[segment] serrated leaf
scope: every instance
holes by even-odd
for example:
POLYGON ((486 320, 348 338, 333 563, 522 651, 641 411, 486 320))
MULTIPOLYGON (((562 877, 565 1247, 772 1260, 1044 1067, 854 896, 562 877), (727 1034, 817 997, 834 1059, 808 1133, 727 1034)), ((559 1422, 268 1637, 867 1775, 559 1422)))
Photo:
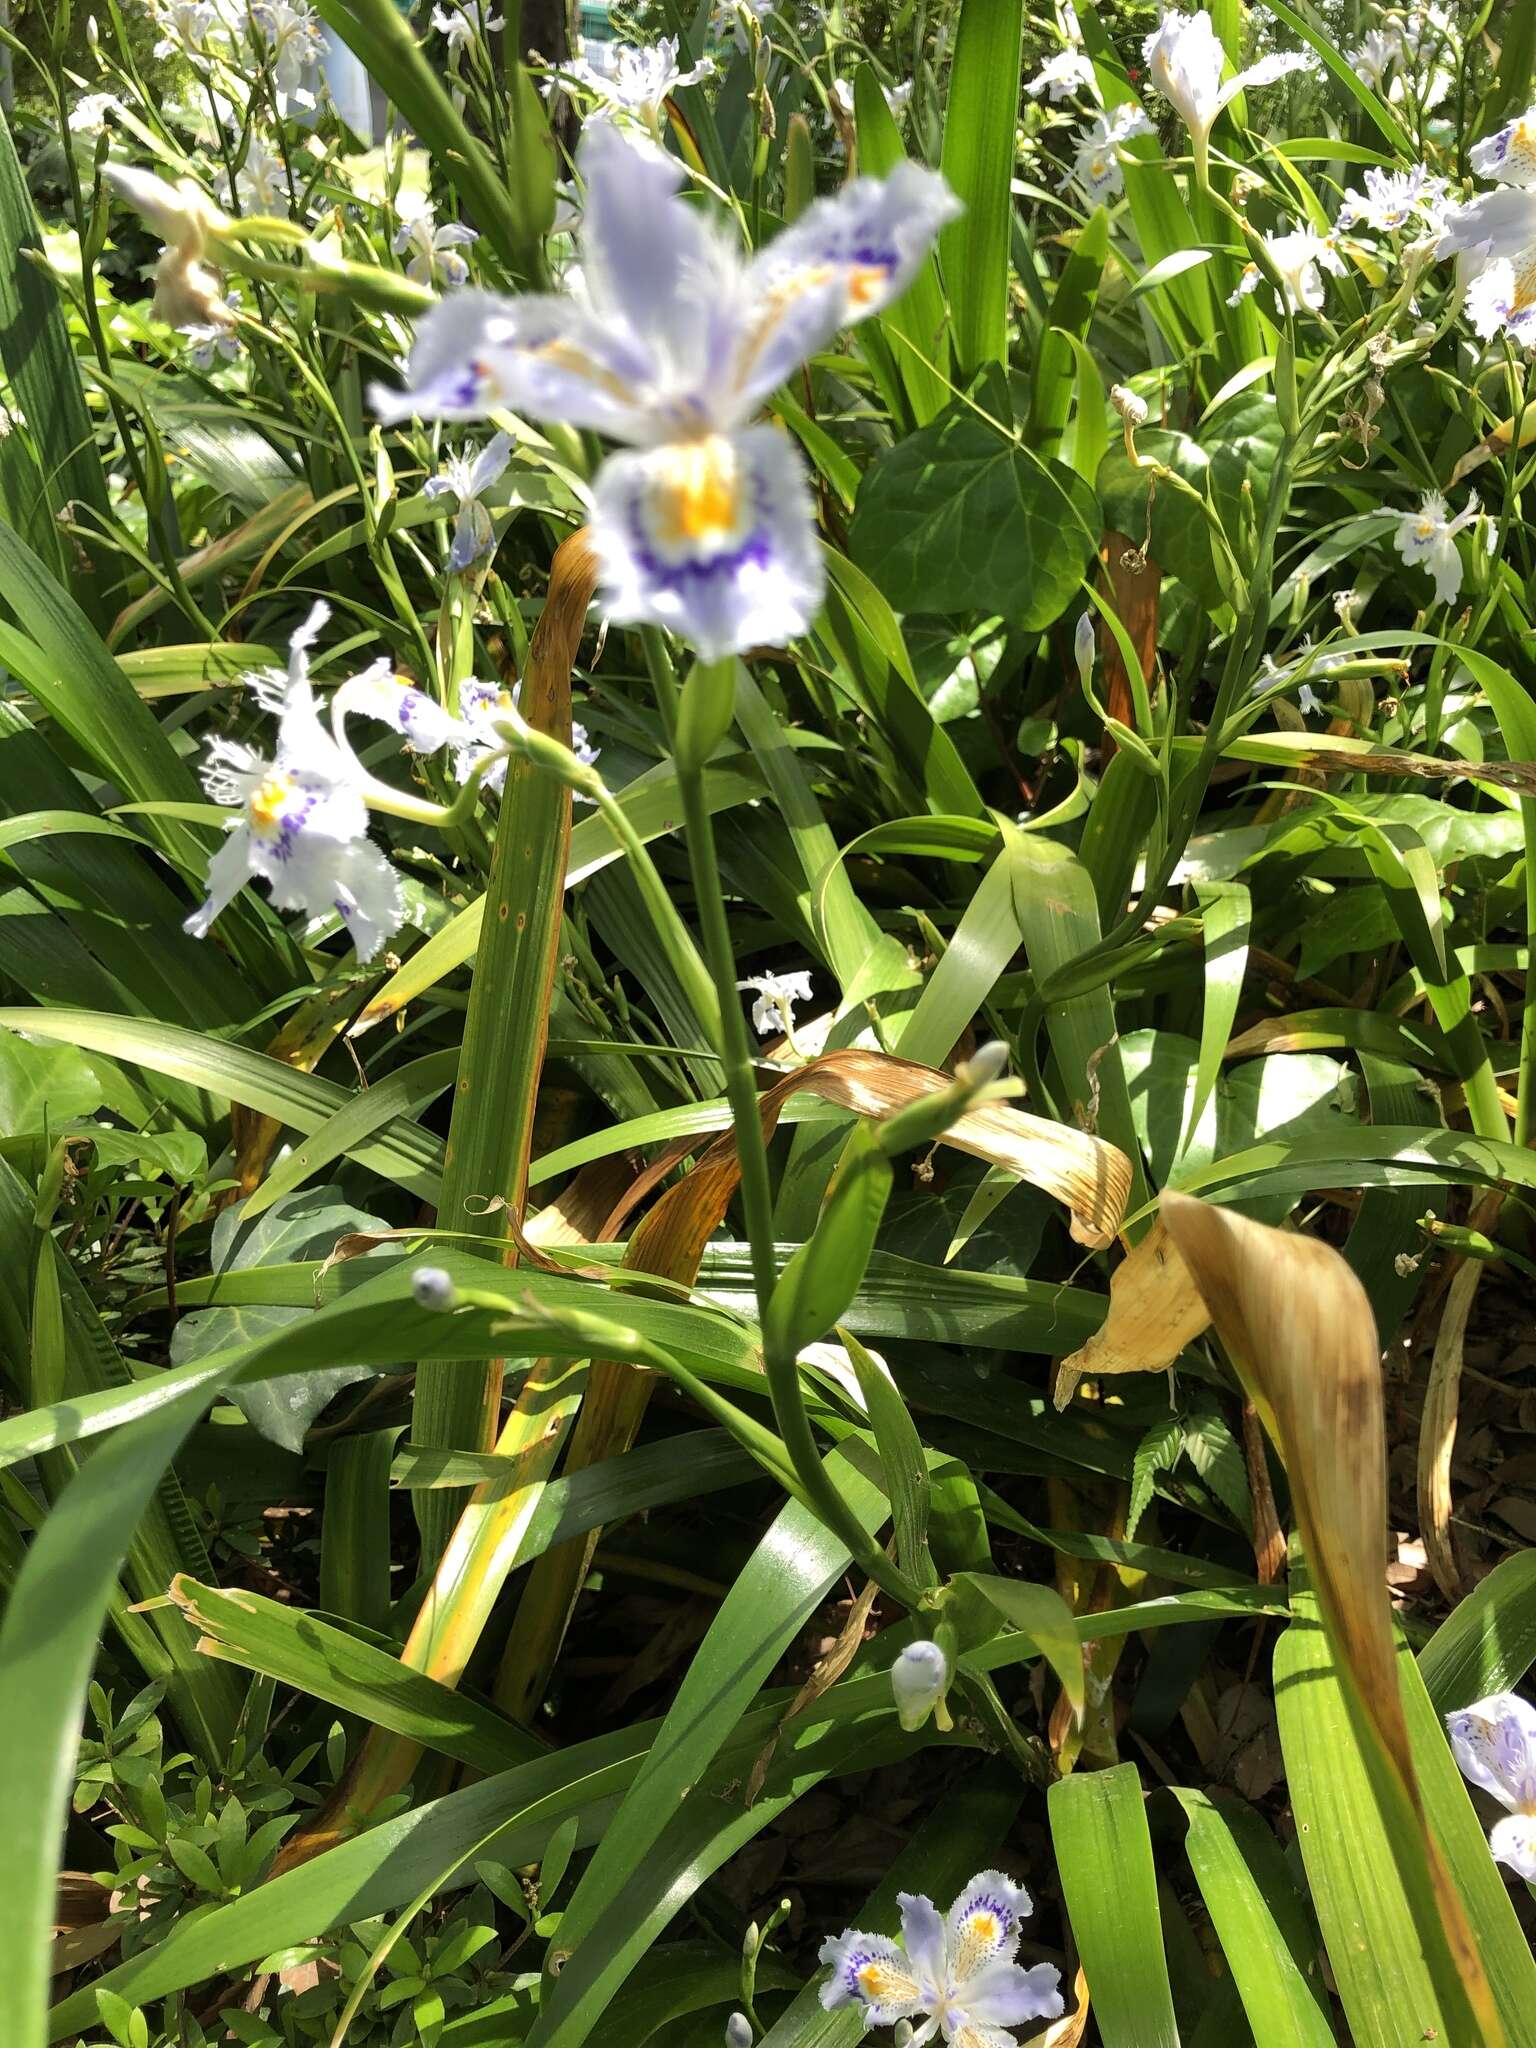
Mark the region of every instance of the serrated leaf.
POLYGON ((1132 1471, 1131 1492, 1125 1534, 1127 1541, 1133 1540, 1141 1518, 1154 1495, 1156 1474, 1171 1470, 1180 1455, 1184 1439, 1183 1423, 1176 1415, 1146 1432, 1136 1451, 1132 1471))

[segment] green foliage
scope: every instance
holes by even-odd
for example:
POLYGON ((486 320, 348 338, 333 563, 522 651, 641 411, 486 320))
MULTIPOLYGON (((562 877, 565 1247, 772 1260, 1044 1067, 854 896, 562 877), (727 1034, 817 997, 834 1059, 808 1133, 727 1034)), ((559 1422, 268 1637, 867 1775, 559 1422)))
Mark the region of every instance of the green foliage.
MULTIPOLYGON (((1340 216, 1344 191, 1421 162, 1454 199, 1488 187, 1470 152, 1530 97, 1531 10, 1211 8, 1230 71, 1303 47, 1317 64, 1245 89, 1191 133, 1147 66, 1157 8, 1115 0, 1028 12, 1016 0, 620 14, 713 67, 614 117, 674 161, 692 223, 746 254, 804 234, 811 256, 741 315, 722 272, 673 296, 661 204, 598 248, 577 136, 605 89, 543 63, 530 19, 413 18, 383 0, 316 0, 391 106, 375 145, 304 10, 127 15, 111 0, 88 33, 78 7, 26 11, 0 176, 0 1784, 0 2040, 107 2048, 717 2048, 733 2012, 765 2048, 854 2048, 864 2015, 823 2003, 822 1943, 846 1927, 898 1935, 903 1892, 948 1901, 989 1869, 1030 1888, 1021 1959, 1087 1988, 1082 2048, 1297 2042, 1523 2048, 1536 2037, 1530 1900, 1493 1859, 1442 1717, 1525 1682, 1536 1648, 1523 1452, 1536 1014, 1526 995, 1536 874, 1529 356, 1431 252, 1444 222, 1340 216), (1337 1463, 1375 1503, 1383 1415, 1391 1486, 1326 1619, 1288 1530, 1319 1552, 1350 1522, 1281 1426, 1230 1332, 1236 1265, 1195 1304, 1154 1204, 1170 1188, 1334 1251, 1362 1282, 1391 1372, 1337 1463), (729 541, 752 621, 700 660, 671 612, 619 602, 609 410, 638 403, 639 521, 685 611, 729 541), (449 355, 477 319, 472 289, 545 292, 532 382, 483 335, 466 422, 395 417, 386 404, 433 301, 449 355), (920 233, 920 209, 826 240, 845 179, 930 171, 963 202, 888 295, 886 237, 920 233), (320 775, 356 800, 329 853, 390 864, 400 901, 369 946, 366 867, 295 864, 287 802, 320 775), (788 510, 719 443, 762 346, 787 356, 761 428, 808 481, 788 510), (1392 1774, 1388 1702, 1358 1699, 1353 1624, 1386 1630, 1390 1555, 1408 1780, 1392 1774), (305 663, 321 722, 273 738, 274 675, 319 598, 305 663), (911 1646, 944 1676, 922 1726, 901 1728, 889 1671, 911 1646), (782 632, 778 515, 799 519, 807 626, 782 632), (193 936, 220 847, 264 869, 193 936), (192 183, 136 214, 107 164, 192 183), (666 300, 669 354, 651 377, 634 333, 666 300), (493 428, 507 459, 465 496, 493 428), (579 265, 596 323, 562 312, 579 265)), ((1325 1329, 1306 1363, 1323 1413, 1348 1347, 1325 1329)))

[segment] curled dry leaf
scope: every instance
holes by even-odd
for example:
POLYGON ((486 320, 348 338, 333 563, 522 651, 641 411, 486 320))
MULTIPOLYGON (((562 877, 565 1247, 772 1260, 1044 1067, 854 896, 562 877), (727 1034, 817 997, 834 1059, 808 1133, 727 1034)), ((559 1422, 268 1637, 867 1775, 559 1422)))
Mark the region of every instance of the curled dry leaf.
POLYGON ((1066 1405, 1081 1378, 1129 1372, 1162 1371, 1172 1365, 1184 1347, 1209 1326, 1212 1316, 1164 1221, 1160 1218, 1115 1270, 1111 1278, 1108 1314, 1103 1324, 1078 1351, 1064 1360, 1059 1370, 1055 1398, 1058 1408, 1066 1405))
MULTIPOLYGON (((1117 1147, 1090 1134, 1028 1114, 1004 1103, 991 1103, 968 1112, 948 1128, 942 1142, 1010 1172, 1064 1201, 1071 1213, 1070 1232, 1076 1241, 1099 1250, 1113 1241, 1123 1216, 1131 1182, 1131 1163, 1117 1147)), ((950 1074, 882 1052, 851 1048, 826 1053, 773 1083, 758 1099, 765 1137, 774 1131, 785 1104, 794 1094, 809 1093, 864 1117, 882 1119, 953 1084, 950 1074)), ((728 1201, 737 1172, 734 1136, 727 1130, 707 1149, 686 1182, 712 1185, 718 1175, 728 1201)), ((679 1141, 637 1178, 624 1198, 623 1211, 633 1208, 678 1162, 690 1141, 679 1141)), ((609 1220, 615 1235, 623 1219, 621 1215, 609 1220)))
POLYGON ((1487 2039, 1503 2039, 1486 1974, 1461 1898, 1425 1818, 1398 1681, 1387 1581, 1388 1539, 1385 1430, 1379 1341, 1369 1301, 1356 1275, 1338 1251, 1314 1238, 1264 1225, 1188 1196, 1165 1190, 1160 1203, 1164 1223, 1210 1311, 1211 1319, 1284 1461, 1307 1563, 1333 1652, 1361 1725, 1391 1788, 1400 1826, 1389 1828, 1406 1891, 1437 1918, 1472 2013, 1488 2022, 1487 2039))

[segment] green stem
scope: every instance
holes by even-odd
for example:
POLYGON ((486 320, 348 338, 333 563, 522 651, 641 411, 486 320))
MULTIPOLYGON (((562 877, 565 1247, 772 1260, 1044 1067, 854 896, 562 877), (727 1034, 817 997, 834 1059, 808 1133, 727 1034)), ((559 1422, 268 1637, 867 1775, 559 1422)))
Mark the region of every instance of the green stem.
MULTIPOLYGON (((684 820, 685 835, 706 959, 718 1002, 717 1047, 721 1055, 725 1089, 735 1125, 742 1195, 759 1317, 764 1316, 777 1279, 769 1173, 746 1021, 737 986, 736 968, 723 895, 715 835, 705 787, 705 762, 686 745, 674 756, 684 820)), ((709 679, 700 673, 694 686, 704 685, 709 679)))

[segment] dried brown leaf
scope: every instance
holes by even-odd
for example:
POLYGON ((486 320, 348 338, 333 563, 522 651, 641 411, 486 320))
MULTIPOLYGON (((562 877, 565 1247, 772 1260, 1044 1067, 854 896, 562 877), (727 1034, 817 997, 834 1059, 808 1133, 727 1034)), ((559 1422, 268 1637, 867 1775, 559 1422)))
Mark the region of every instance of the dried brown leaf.
MULTIPOLYGON (((1414 1828, 1447 1945, 1474 2014, 1488 2023, 1488 2040, 1503 2039, 1489 1985, 1463 1904, 1425 1819, 1399 1687, 1386 1572, 1389 1558, 1385 1431, 1380 1347, 1371 1307, 1359 1280, 1339 1252, 1317 1239, 1261 1224, 1179 1193, 1164 1192, 1160 1206, 1168 1230, 1207 1304, 1213 1323, 1285 1463, 1308 1566, 1341 1675, 1401 1802, 1403 1824, 1414 1828)), ((1388 1835, 1405 1856, 1407 1849, 1395 1827, 1388 1835)), ((1405 1883, 1411 1882, 1412 1858, 1402 1866, 1405 1883)))
POLYGON ((1080 1378, 1167 1369, 1189 1343, 1210 1325, 1211 1313, 1161 1218, 1137 1243, 1111 1276, 1108 1314, 1103 1324, 1078 1351, 1065 1359, 1060 1367, 1055 1397, 1058 1408, 1066 1406, 1080 1378))

